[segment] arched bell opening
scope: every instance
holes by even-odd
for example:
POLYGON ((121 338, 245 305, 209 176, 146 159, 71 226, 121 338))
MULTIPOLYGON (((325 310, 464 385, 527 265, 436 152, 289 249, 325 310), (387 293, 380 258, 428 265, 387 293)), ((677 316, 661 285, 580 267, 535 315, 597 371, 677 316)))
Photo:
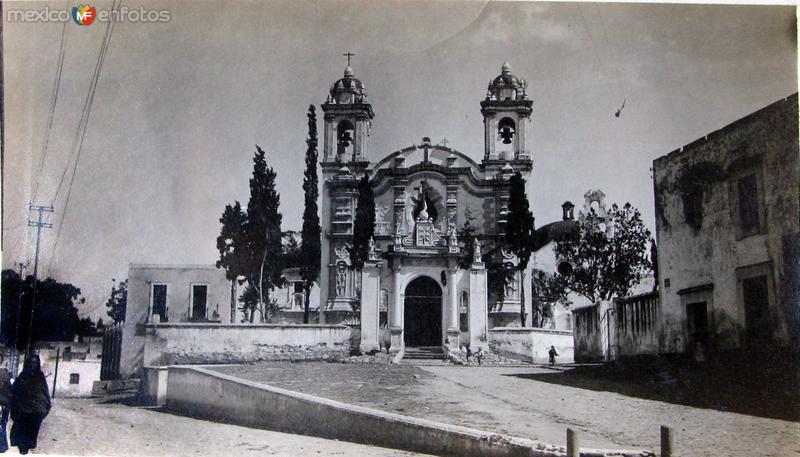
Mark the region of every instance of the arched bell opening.
POLYGON ((510 118, 507 117, 500 120, 498 124, 498 140, 503 144, 509 145, 513 143, 513 139, 516 134, 516 123, 510 118))
POLYGON ((344 157, 352 157, 354 146, 354 132, 355 128, 352 122, 348 120, 342 120, 337 126, 337 157, 341 158, 344 157))

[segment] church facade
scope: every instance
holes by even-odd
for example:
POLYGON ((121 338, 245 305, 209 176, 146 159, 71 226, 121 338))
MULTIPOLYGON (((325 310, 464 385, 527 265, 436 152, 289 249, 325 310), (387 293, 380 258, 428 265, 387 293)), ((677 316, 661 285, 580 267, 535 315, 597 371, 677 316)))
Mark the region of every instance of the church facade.
POLYGON ((366 88, 348 65, 343 77, 334 83, 323 106, 324 126, 321 167, 323 175, 321 219, 323 231, 320 288, 321 320, 338 323, 360 312, 362 352, 379 350, 381 338, 389 340, 390 353, 414 346, 440 346, 452 351, 468 344, 474 350, 487 345, 489 327, 521 325, 531 322, 521 322, 521 304, 530 301, 530 274, 517 273, 498 287, 492 287, 489 265, 511 269, 518 261, 503 245, 511 176, 518 172, 527 180, 533 167, 526 139, 533 104, 526 94, 526 82, 513 75, 507 62, 490 84, 480 107, 484 123, 484 157, 480 164, 463 153, 423 138, 421 143, 387 154, 370 148, 370 131, 380 125, 367 96, 366 88), (361 271, 351 268, 350 253, 360 178, 368 176, 375 198, 375 230, 368 260, 361 271))

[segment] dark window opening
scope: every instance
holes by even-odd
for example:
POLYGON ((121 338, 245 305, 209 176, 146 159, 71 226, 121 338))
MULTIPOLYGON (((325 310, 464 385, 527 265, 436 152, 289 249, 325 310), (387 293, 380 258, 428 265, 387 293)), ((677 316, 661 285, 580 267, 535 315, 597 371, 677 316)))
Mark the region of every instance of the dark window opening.
POLYGON ((71 373, 69 377, 69 384, 79 384, 80 376, 78 373, 71 373))
POLYGON ((205 320, 207 311, 207 285, 192 285, 192 320, 205 320))
POLYGON ((165 322, 168 320, 167 315, 167 292, 168 286, 165 284, 154 284, 152 290, 152 314, 160 316, 160 322, 165 322))
POLYGON ((740 224, 743 234, 750 234, 758 232, 760 223, 759 210, 759 204, 757 184, 757 179, 755 173, 741 178, 737 181, 737 185, 739 205, 739 214, 740 224))

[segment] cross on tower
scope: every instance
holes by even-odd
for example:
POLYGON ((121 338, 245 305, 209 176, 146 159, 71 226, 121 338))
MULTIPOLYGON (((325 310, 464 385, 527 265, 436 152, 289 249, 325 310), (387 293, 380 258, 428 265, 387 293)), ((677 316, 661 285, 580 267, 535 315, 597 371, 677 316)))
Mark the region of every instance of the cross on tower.
POLYGON ((349 67, 351 63, 351 57, 357 55, 349 51, 345 53, 342 55, 347 57, 347 66, 349 67))

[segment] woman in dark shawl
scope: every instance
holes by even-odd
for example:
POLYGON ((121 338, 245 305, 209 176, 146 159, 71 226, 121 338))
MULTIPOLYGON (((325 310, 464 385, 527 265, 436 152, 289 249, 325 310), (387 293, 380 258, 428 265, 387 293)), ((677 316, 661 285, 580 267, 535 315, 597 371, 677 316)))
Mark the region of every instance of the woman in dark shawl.
POLYGON ((13 385, 11 409, 11 417, 14 422, 11 429, 11 445, 19 448, 20 454, 27 454, 29 450, 36 447, 39 429, 44 418, 49 412, 51 405, 47 384, 40 363, 39 355, 32 355, 25 361, 23 370, 17 378, 13 385))
POLYGON ((4 367, 0 367, 0 409, 3 409, 0 413, 0 453, 4 453, 9 449, 7 440, 6 429, 9 416, 9 411, 12 393, 12 387, 9 370, 4 367))

